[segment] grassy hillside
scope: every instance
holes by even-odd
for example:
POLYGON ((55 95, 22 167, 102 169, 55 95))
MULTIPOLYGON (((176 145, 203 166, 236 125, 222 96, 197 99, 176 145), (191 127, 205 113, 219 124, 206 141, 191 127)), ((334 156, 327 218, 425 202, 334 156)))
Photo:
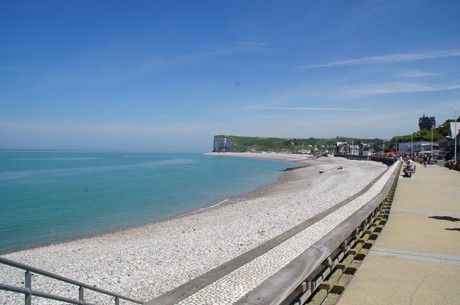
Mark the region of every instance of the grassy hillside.
POLYGON ((253 150, 255 151, 278 152, 289 152, 294 153, 306 150, 310 150, 316 148, 320 150, 325 150, 334 151, 337 142, 345 142, 352 143, 359 145, 373 143, 378 146, 382 146, 383 140, 379 139, 363 139, 343 137, 329 138, 322 139, 318 138, 310 138, 306 139, 294 138, 270 138, 252 137, 232 136, 220 135, 215 137, 217 137, 230 139, 237 147, 237 151, 242 152, 253 150))

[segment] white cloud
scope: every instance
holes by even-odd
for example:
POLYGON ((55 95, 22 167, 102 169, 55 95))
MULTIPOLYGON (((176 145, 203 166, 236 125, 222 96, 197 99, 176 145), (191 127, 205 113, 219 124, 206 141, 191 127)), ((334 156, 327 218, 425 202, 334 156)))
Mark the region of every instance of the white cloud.
POLYGON ((400 71, 397 75, 397 77, 404 78, 413 78, 424 77, 434 76, 438 75, 435 73, 419 70, 408 70, 406 71, 400 71))
POLYGON ((406 93, 426 92, 437 91, 457 90, 460 89, 460 84, 446 84, 424 83, 415 83, 393 82, 389 82, 387 83, 379 83, 375 84, 365 85, 359 88, 343 89, 343 94, 350 97, 353 97, 369 95, 385 94, 406 93))
POLYGON ((393 54, 377 56, 372 56, 355 59, 351 59, 336 61, 328 63, 322 64, 314 64, 302 67, 303 68, 324 68, 340 66, 361 65, 371 64, 388 63, 395 62, 418 61, 422 60, 443 58, 460 56, 460 50, 445 50, 441 51, 424 53, 419 53, 393 54))
POLYGON ((367 109, 359 108, 347 108, 327 107, 279 107, 259 106, 253 106, 253 109, 277 110, 285 110, 306 111, 341 111, 339 112, 348 111, 352 111, 359 112, 368 111, 367 109))
POLYGON ((236 44, 235 45, 240 47, 241 49, 246 50, 254 50, 263 49, 267 47, 269 45, 266 43, 251 41, 238 41, 234 43, 236 44))

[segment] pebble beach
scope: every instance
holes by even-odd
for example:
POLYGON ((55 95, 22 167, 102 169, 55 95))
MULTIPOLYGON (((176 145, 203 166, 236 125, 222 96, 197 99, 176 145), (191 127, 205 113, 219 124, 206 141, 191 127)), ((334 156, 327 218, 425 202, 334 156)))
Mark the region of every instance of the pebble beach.
MULTIPOLYGON (((218 155, 265 158, 297 162, 300 168, 286 172, 279 181, 239 198, 230 198, 212 207, 169 219, 125 230, 53 245, 2 255, 7 258, 37 267, 73 279, 146 302, 191 280, 281 234, 302 222, 331 207, 358 192, 388 168, 385 164, 371 161, 353 161, 342 158, 328 157, 315 158, 305 155, 275 154, 229 154, 219 153, 218 155)), ((74 299, 79 293, 72 288, 37 276, 33 281, 33 287, 52 293, 59 293, 74 299)), ((23 278, 22 272, 5 266, 0 266, 0 283, 22 286, 23 278)), ((0 304, 19 304, 23 302, 23 297, 0 291, 0 304)), ((37 299, 32 304, 53 304, 48 301, 37 299)), ((88 292, 88 299, 92 295, 88 292)))

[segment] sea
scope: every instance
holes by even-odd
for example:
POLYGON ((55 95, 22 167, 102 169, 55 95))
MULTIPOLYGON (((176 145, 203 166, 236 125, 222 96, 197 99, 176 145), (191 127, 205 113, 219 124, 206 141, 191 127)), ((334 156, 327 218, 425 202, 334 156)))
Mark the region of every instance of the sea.
POLYGON ((285 168, 292 167, 292 163, 280 161, 205 155, 193 153, 145 153, 46 151, 0 151, 0 254, 26 249, 99 234, 149 223, 211 206, 222 202, 230 198, 241 196, 278 180, 285 168))

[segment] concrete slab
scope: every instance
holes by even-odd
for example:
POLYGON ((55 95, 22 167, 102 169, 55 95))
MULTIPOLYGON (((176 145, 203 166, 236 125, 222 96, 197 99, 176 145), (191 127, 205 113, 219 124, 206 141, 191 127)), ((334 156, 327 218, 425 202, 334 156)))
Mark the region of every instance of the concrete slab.
POLYGON ((380 237, 377 239, 376 246, 390 248, 402 249, 427 252, 442 253, 452 255, 460 255, 460 231, 450 229, 460 228, 460 222, 454 222, 443 219, 447 215, 431 213, 426 214, 410 212, 391 212, 389 220, 380 237))
POLYGON ((442 265, 434 263, 415 261, 404 259, 383 257, 370 254, 365 261, 345 291, 338 304, 343 305, 347 304, 360 305, 407 305, 411 304, 424 305, 431 305, 460 304, 460 266, 442 265))
POLYGON ((394 305, 421 304, 460 304, 460 172, 432 165, 426 167, 418 166, 416 174, 411 178, 400 178, 397 188, 389 220, 383 231, 368 255, 339 300, 338 305, 368 305, 390 304, 394 305))

